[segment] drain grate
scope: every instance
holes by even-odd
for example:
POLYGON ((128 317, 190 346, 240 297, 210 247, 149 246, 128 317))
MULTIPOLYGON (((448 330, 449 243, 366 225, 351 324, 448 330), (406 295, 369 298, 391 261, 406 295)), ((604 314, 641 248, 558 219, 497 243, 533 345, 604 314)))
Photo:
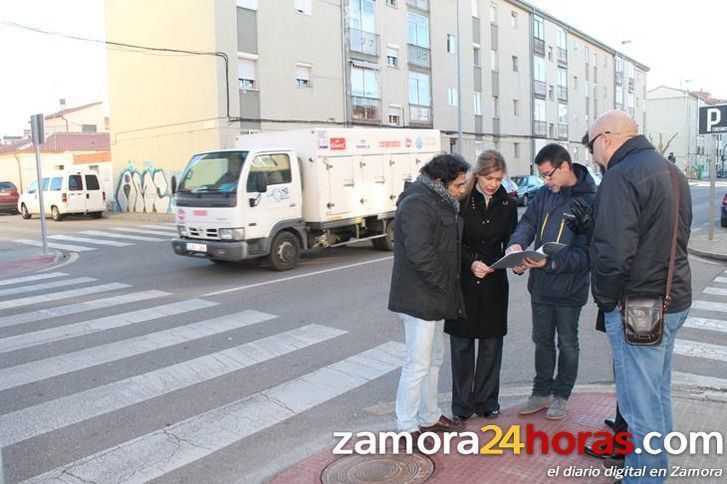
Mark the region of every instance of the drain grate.
POLYGON ((395 484, 400 483, 414 484, 426 482, 434 471, 434 463, 422 454, 400 455, 352 455, 343 457, 329 464, 321 473, 321 483, 326 484, 346 484, 377 483, 395 484))

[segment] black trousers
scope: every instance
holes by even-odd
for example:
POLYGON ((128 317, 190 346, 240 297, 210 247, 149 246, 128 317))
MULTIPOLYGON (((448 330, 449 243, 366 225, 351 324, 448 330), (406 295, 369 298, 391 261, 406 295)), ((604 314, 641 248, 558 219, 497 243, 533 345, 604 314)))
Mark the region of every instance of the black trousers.
POLYGON ((500 409, 499 402, 500 371, 502 358, 503 337, 474 339, 459 337, 450 335, 450 340, 452 367, 452 412, 454 416, 468 417, 475 413, 482 414, 500 409), (477 344, 477 355, 475 358, 475 344, 477 344))

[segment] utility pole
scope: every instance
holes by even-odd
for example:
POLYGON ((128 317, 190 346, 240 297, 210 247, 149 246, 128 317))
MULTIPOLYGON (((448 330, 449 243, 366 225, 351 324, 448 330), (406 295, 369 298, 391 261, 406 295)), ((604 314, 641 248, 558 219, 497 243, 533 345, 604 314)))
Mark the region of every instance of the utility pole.
POLYGON ((46 225, 44 209, 44 203, 43 184, 41 171, 40 150, 40 145, 44 143, 44 118, 43 114, 36 114, 31 116, 31 124, 32 140, 35 151, 37 179, 37 191, 39 199, 39 205, 42 243, 44 254, 48 254, 46 225))
POLYGON ((460 0, 456 0, 456 60, 457 82, 457 100, 458 126, 457 153, 461 156, 463 153, 463 144, 462 121, 462 100, 461 77, 461 46, 460 23, 460 0))

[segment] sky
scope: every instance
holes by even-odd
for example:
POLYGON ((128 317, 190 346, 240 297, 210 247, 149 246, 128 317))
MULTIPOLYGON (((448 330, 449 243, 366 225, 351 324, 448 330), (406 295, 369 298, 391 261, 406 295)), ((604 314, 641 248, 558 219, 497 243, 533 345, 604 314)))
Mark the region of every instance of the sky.
MULTIPOLYGON (((648 89, 663 85, 694 90, 704 88, 717 97, 727 98, 727 64, 722 47, 726 43, 722 36, 727 22, 727 3, 722 0, 692 0, 688 2, 669 0, 611 0, 607 2, 588 0, 529 0, 530 3, 651 68, 647 76, 648 89)), ((106 99, 106 84, 105 47, 17 29, 0 23, 0 36, 2 71, 0 78, 0 136, 21 134, 31 114, 59 111, 59 98, 65 98, 68 107, 106 99)), ((78 36, 99 39, 104 39, 103 0, 0 0, 0 22, 9 21, 78 36)))

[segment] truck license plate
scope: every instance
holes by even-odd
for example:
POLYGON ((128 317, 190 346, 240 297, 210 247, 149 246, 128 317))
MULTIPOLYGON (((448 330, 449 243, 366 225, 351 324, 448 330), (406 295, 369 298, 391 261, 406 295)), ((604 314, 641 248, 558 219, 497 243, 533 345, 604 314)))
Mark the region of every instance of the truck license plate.
POLYGON ((188 251, 201 252, 207 252, 207 248, 206 244, 194 243, 188 243, 187 242, 186 247, 188 251))

